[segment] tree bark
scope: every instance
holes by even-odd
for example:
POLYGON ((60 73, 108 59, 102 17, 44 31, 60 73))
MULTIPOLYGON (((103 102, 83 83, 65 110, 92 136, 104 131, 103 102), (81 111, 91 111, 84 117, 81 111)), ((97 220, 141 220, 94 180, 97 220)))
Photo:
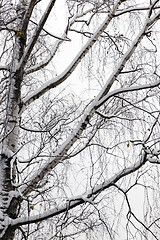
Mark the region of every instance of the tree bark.
POLYGON ((14 237, 14 229, 10 230, 3 236, 7 224, 9 223, 10 219, 14 219, 17 217, 18 213, 19 202, 17 198, 17 191, 13 183, 16 183, 16 169, 15 165, 16 161, 16 155, 18 142, 19 132, 20 115, 21 101, 21 85, 23 77, 23 70, 22 68, 18 70, 17 69, 18 64, 24 52, 26 40, 26 35, 25 31, 20 33, 23 23, 23 15, 26 9, 27 9, 27 5, 25 5, 25 1, 21 1, 17 8, 17 22, 16 24, 17 32, 15 36, 15 43, 13 47, 13 52, 12 61, 9 67, 10 74, 9 77, 9 84, 7 104, 6 111, 6 118, 4 122, 4 127, 3 138, 1 146, 0 164, 1 164, 1 187, 0 199, 1 203, 0 210, 0 237, 3 235, 2 239, 12 240, 14 237))

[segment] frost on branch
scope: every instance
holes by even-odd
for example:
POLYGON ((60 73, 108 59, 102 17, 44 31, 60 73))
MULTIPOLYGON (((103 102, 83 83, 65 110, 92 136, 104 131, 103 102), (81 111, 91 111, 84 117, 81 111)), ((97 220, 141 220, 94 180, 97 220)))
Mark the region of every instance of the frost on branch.
MULTIPOLYGON (((159 124, 157 114, 159 110, 158 100, 160 80, 159 75, 159 48, 156 39, 156 25, 160 20, 159 1, 146 2, 113 0, 99 1, 58 1, 50 0, 47 8, 45 0, 21 0, 12 5, 6 0, 0 11, 4 18, 1 38, 3 47, 1 56, 2 60, 0 72, 3 76, 0 83, 0 131, 1 135, 0 188, 0 237, 5 240, 38 238, 59 239, 66 238, 85 239, 85 235, 98 240, 102 230, 106 239, 132 239, 139 234, 144 234, 147 239, 151 239, 148 229, 155 235, 157 230, 156 213, 160 206, 149 206, 148 193, 149 186, 158 196, 159 182, 154 180, 158 177, 158 170, 148 185, 150 173, 158 168, 160 152, 158 146, 159 139, 158 130, 159 124), (143 208, 144 218, 141 225, 136 214, 134 219, 128 217, 132 212, 132 194, 145 191, 136 191, 138 187, 146 189, 144 195, 140 200, 139 205, 147 194, 143 208), (62 11, 56 12, 56 5, 60 3, 65 5, 65 21, 62 35, 57 34, 58 26, 56 18, 63 20, 62 11), (120 225, 126 230, 126 236, 120 236, 121 232, 120 225), (56 41, 55 36, 63 36, 56 41)), ((133 202, 133 209, 137 205, 133 202)))

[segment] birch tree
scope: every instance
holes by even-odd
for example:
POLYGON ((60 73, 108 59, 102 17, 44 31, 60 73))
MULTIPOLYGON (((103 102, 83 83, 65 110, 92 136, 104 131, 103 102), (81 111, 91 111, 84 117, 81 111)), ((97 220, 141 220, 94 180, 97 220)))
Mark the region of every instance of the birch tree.
POLYGON ((6 240, 21 239, 127 239, 159 239, 160 220, 159 215, 159 173, 160 135, 159 126, 160 122, 159 87, 160 83, 159 70, 159 49, 160 39, 159 35, 160 1, 156 0, 137 1, 133 0, 66 0, 60 1, 52 0, 48 1, 40 0, 0 0, 0 79, 0 180, 0 239, 6 240))

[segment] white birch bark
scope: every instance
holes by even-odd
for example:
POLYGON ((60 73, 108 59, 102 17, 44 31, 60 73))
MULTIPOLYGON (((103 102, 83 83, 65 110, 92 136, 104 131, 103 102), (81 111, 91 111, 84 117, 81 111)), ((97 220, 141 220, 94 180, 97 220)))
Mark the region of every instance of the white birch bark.
MULTIPOLYGON (((148 151, 144 148, 141 160, 129 167, 123 169, 116 174, 111 178, 103 182, 98 186, 88 191, 83 195, 74 197, 68 200, 67 204, 64 204, 57 209, 54 208, 42 214, 35 215, 31 217, 17 218, 17 214, 18 205, 23 201, 23 197, 28 196, 33 190, 37 188, 38 183, 60 163, 64 162, 67 154, 72 147, 80 138, 82 134, 89 124, 97 109, 101 107, 110 98, 119 94, 127 92, 139 91, 143 89, 154 88, 158 87, 160 83, 159 79, 155 82, 139 86, 135 86, 118 89, 111 91, 111 88, 119 75, 120 75, 126 64, 133 54, 150 27, 160 18, 160 10, 152 17, 154 7, 159 1, 154 1, 148 9, 148 14, 141 30, 119 62, 97 96, 86 109, 83 114, 81 119, 75 129, 52 156, 30 177, 28 181, 18 188, 19 192, 15 190, 16 172, 14 163, 18 149, 19 130, 21 114, 31 104, 51 89, 57 86, 66 80, 71 75, 78 65, 83 57, 87 54, 99 37, 108 26, 116 14, 120 4, 127 1, 117 1, 114 5, 112 10, 108 15, 105 20, 73 60, 66 70, 57 77, 47 82, 41 87, 25 98, 23 104, 21 101, 21 85, 24 75, 24 69, 32 51, 41 32, 56 1, 51 0, 35 31, 35 32, 27 47, 25 46, 26 34, 30 18, 37 0, 26 1, 23 0, 19 2, 19 14, 17 20, 17 27, 22 30, 22 36, 19 34, 15 41, 11 65, 5 66, 0 66, 0 70, 6 70, 10 72, 9 81, 9 92, 7 101, 6 116, 4 127, 4 133, 1 146, 0 191, 0 239, 7 240, 13 240, 14 234, 16 228, 23 225, 37 222, 55 216, 86 202, 93 202, 97 194, 106 189, 116 184, 123 177, 134 172, 143 166, 147 161, 151 163, 159 163, 159 149, 153 153, 148 151), (25 13, 23 18, 21 12, 25 13), (22 37, 24 41, 20 41, 22 37)), ((26 71, 26 75, 43 68, 52 60, 61 40, 58 40, 48 57, 38 65, 32 67, 26 71)), ((159 115, 156 119, 155 123, 156 125, 159 115)), ((124 14, 121 10, 119 14, 124 14)), ((75 17, 79 18, 79 14, 75 17)))
MULTIPOLYGON (((119 74, 120 74, 129 58, 131 57, 138 45, 141 41, 145 34, 145 33, 150 25, 150 21, 148 16, 143 28, 135 39, 130 47, 126 53, 122 58, 122 59, 111 75, 102 89, 93 102, 86 110, 81 120, 77 126, 76 126, 75 130, 62 145, 55 153, 55 157, 49 159, 49 161, 41 168, 39 172, 34 174, 25 188, 24 185, 21 190, 24 195, 26 195, 30 193, 36 186, 39 181, 50 171, 61 162, 65 159, 64 155, 65 156, 69 150, 73 145, 79 138, 82 133, 86 128, 90 120, 93 116, 97 108, 101 106, 108 98, 107 95, 115 80, 119 74)), ((37 90, 39 91, 33 96, 29 98, 35 101, 36 97, 35 96, 39 97, 39 92, 42 92, 41 91, 37 90)), ((158 83, 155 83, 155 86, 159 85, 159 80, 158 83)), ((32 100, 26 100, 26 102, 30 101, 32 100)), ((44 90, 43 88, 42 93, 44 90)), ((160 14, 159 12, 158 15, 160 14)))
MULTIPOLYGON (((23 78, 24 67, 32 49, 46 21, 51 10, 54 5, 55 1, 50 1, 48 8, 44 14, 41 22, 32 41, 26 51, 25 49, 26 35, 29 19, 31 15, 36 2, 35 0, 30 1, 20 1, 17 7, 17 20, 16 25, 17 29, 17 33, 15 36, 15 41, 13 53, 12 60, 8 69, 10 73, 9 80, 9 90, 7 102, 6 113, 6 118, 4 124, 4 129, 3 138, 1 146, 1 191, 0 198, 1 202, 0 211, 0 233, 3 239, 9 240, 14 238, 14 231, 8 232, 5 233, 6 225, 10 218, 16 218, 17 212, 18 202, 15 197, 18 194, 11 194, 9 193, 15 191, 14 183, 16 174, 14 161, 17 150, 18 139, 19 135, 20 114, 21 102, 21 85, 23 78)), ((1 67, 2 71, 5 67, 1 67)))

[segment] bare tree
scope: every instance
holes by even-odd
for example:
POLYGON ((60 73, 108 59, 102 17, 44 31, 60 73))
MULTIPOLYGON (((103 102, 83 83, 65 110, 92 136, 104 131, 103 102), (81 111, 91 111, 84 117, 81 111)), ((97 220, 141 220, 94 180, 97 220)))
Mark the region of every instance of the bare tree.
POLYGON ((159 239, 160 220, 159 215, 159 198, 160 194, 159 171, 160 139, 159 122, 160 118, 159 87, 160 83, 159 70, 159 35, 160 1, 115 0, 65 0, 61 1, 25 0, 14 1, 8 0, 0 0, 0 31, 1 35, 0 54, 1 63, 0 68, 0 131, 1 135, 0 150, 0 239, 6 240, 19 239, 122 239, 159 239))

